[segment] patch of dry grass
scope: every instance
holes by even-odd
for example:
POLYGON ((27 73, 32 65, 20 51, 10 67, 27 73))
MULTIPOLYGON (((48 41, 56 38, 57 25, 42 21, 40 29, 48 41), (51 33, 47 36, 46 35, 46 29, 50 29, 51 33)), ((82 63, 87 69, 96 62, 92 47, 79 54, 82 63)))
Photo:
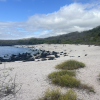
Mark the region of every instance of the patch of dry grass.
POLYGON ((64 94, 61 93, 60 89, 53 90, 47 89, 45 92, 44 97, 37 99, 40 100, 77 100, 77 96, 75 92, 74 92, 72 91, 74 90, 70 89, 64 94))
POLYGON ((75 72, 74 71, 70 71, 64 70, 66 71, 61 70, 63 71, 53 72, 47 76, 51 79, 52 83, 59 85, 63 87, 63 86, 67 86, 71 88, 74 87, 78 87, 80 85, 80 81, 75 78, 71 77, 74 76, 75 76, 75 72))
POLYGON ((61 69, 72 70, 85 67, 85 64, 81 62, 74 60, 70 60, 66 61, 62 63, 57 65, 56 67, 57 69, 61 69))
POLYGON ((79 81, 81 80, 76 79, 75 76, 76 75, 75 71, 72 71, 73 70, 78 68, 82 68, 86 66, 85 65, 84 63, 73 60, 69 60, 67 61, 66 61, 62 63, 57 65, 56 68, 60 69, 64 69, 63 70, 55 72, 50 73, 48 76, 48 78, 50 78, 53 84, 59 85, 63 87, 77 88, 81 89, 85 89, 89 91, 90 92, 94 92, 94 90, 92 86, 88 86, 87 84, 83 84, 79 81), (69 71, 70 69, 71 71, 69 71))

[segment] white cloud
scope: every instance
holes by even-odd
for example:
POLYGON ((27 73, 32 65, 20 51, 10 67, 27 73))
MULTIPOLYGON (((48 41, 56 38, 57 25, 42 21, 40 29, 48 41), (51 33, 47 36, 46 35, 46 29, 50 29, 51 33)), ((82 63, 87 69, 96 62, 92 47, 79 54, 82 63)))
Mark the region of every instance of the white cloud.
MULTIPOLYGON (((31 16, 27 21, 19 22, 0 22, 0 33, 2 33, 3 34, 2 36, 4 38, 3 36, 6 36, 7 32, 11 32, 9 34, 9 37, 16 38, 21 38, 30 36, 35 37, 43 37, 52 36, 56 35, 63 34, 75 31, 81 31, 90 29, 99 25, 100 25, 100 10, 99 3, 90 4, 86 4, 74 3, 73 4, 67 5, 60 8, 60 10, 52 13, 46 14, 39 14, 31 16), (21 32, 17 29, 13 27, 17 27, 22 28, 26 31, 28 31, 28 33, 21 32), (39 30, 39 34, 35 34, 33 33, 37 31, 38 32, 39 30), (50 30, 51 31, 46 31, 46 30, 50 30), (13 37, 12 35, 13 33, 13 37)), ((1 38, 1 34, 0 35, 1 38)))

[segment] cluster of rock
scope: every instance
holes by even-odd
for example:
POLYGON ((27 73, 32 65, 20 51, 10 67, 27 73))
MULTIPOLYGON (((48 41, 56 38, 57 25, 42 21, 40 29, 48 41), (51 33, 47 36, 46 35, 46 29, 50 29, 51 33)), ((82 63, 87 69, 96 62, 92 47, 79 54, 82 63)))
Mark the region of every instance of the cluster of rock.
POLYGON ((27 53, 22 53, 21 55, 20 53, 17 55, 13 54, 7 59, 2 58, 4 57, 0 57, 0 61, 3 62, 9 62, 16 61, 29 60, 29 58, 33 57, 30 55, 32 54, 25 52, 27 53))
MULTIPOLYGON (((7 59, 2 58, 4 57, 0 57, 0 64, 2 64, 2 62, 7 62, 20 61, 26 62, 27 61, 36 61, 34 60, 39 61, 51 60, 55 60, 55 59, 60 57, 62 54, 65 58, 65 56, 68 56, 67 53, 62 52, 58 52, 52 51, 53 52, 43 50, 39 50, 37 53, 32 55, 31 53, 26 53, 28 52, 24 53, 20 54, 20 53, 17 55, 13 54, 7 59)), ((73 57, 75 56, 71 56, 69 57, 73 57)), ((84 55, 87 56, 87 54, 84 55)), ((79 55, 78 57, 80 57, 79 55)), ((37 52, 37 49, 36 50, 37 52)))
MULTIPOLYGON (((40 54, 36 53, 38 54, 34 55, 35 60, 36 59, 41 59, 41 61, 50 60, 55 60, 53 59, 61 57, 57 55, 60 53, 53 51, 54 52, 46 51, 42 51, 42 53, 40 54)), ((38 61, 39 61, 40 60, 38 60, 38 61)))
POLYGON ((42 50, 40 51, 42 52, 37 52, 35 55, 34 53, 32 57, 31 53, 26 53, 28 52, 24 53, 20 54, 20 53, 17 55, 13 54, 7 59, 2 58, 4 57, 0 57, 0 63, 4 62, 8 62, 19 61, 24 61, 22 62, 29 61, 35 61, 35 59, 38 59, 38 61, 42 60, 40 61, 49 60, 54 60, 56 58, 61 57, 57 55, 60 53, 53 51, 53 52, 42 50))

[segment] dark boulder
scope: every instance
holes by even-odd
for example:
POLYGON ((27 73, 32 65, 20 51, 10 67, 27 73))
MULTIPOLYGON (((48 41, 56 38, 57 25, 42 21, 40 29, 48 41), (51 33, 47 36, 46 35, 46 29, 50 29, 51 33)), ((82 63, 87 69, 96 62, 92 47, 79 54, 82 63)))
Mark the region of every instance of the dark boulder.
POLYGON ((0 63, 1 64, 2 64, 1 60, 0 63))
POLYGON ((48 60, 54 60, 54 57, 49 57, 48 60))
POLYGON ((58 53, 54 51, 50 54, 55 55, 58 53))
POLYGON ((46 61, 48 59, 42 58, 41 61, 46 61))
POLYGON ((35 59, 40 59, 40 56, 36 56, 35 59))
POLYGON ((6 61, 1 57, 0 56, 0 61, 2 62, 6 61))
POLYGON ((32 57, 27 60, 29 61, 34 61, 36 60, 32 57))
POLYGON ((58 56, 56 53, 55 56, 56 58, 60 58, 59 57, 61 56, 58 56))
POLYGON ((69 55, 65 55, 63 56, 67 56, 69 55))
POLYGON ((34 56, 37 56, 37 54, 34 54, 34 56))
POLYGON ((47 54, 48 53, 44 53, 42 52, 40 56, 40 58, 46 58, 47 54))

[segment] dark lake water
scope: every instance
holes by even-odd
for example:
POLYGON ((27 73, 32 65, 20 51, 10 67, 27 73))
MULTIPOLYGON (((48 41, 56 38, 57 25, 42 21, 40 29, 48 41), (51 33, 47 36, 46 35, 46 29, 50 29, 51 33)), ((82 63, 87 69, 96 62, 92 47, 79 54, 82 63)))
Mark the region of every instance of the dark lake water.
POLYGON ((0 57, 3 57, 3 59, 5 55, 6 57, 4 58, 8 58, 13 54, 18 55, 16 54, 22 53, 20 54, 24 53, 29 52, 27 53, 35 54, 37 52, 32 50, 34 50, 34 48, 30 48, 32 49, 28 48, 21 47, 9 46, 0 46, 0 57))

